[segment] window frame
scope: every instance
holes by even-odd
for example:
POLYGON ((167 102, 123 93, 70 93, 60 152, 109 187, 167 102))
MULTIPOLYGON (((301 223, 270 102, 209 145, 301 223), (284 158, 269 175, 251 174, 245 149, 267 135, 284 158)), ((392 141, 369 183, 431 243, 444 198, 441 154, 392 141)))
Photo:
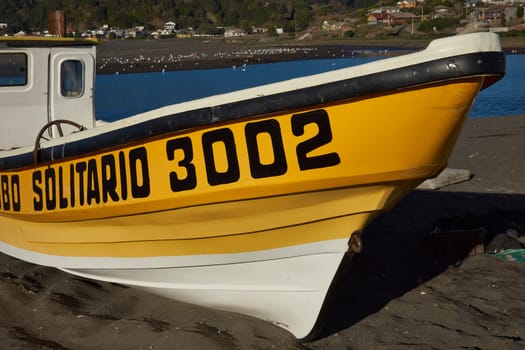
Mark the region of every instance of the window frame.
MULTIPOLYGON (((0 76, 0 88, 19 87, 29 86, 29 74, 28 70, 29 66, 29 60, 27 52, 7 52, 0 52, 0 56, 23 56, 23 65, 20 66, 20 68, 23 68, 23 74, 12 76, 15 78, 21 78, 24 80, 19 83, 12 83, 10 84, 1 82, 4 77, 0 76)), ((6 82, 9 78, 7 75, 6 82)), ((5 62, 8 63, 8 61, 5 62)), ((1 58, 0 61, 1 63, 1 58)))
POLYGON ((59 79, 60 83, 59 90, 61 97, 69 99, 80 98, 84 95, 85 91, 85 67, 84 62, 80 59, 69 58, 63 60, 60 62, 59 79), (71 62, 77 63, 76 64, 72 72, 68 72, 64 69, 64 65, 71 62), (69 88, 65 88, 65 82, 69 81, 75 87, 69 88), (67 77, 71 77, 71 80, 66 80, 67 77), (80 66, 80 72, 78 69, 80 66), (76 88, 80 87, 80 89, 76 88))

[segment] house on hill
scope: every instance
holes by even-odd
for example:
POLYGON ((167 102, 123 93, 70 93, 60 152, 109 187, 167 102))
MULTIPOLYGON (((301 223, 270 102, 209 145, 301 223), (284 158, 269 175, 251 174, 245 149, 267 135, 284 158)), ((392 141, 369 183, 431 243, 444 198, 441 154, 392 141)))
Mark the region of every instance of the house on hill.
POLYGON ((226 28, 224 34, 225 37, 242 37, 247 35, 248 34, 245 30, 237 28, 226 28))
POLYGON ((502 5, 495 5, 490 7, 482 9, 481 10, 480 16, 480 20, 488 22, 490 26, 497 26, 501 25, 503 20, 506 17, 504 16, 505 12, 506 6, 502 5))
POLYGON ((414 8, 417 6, 417 2, 414 0, 405 0, 401 1, 398 1, 397 4, 398 8, 403 9, 409 9, 414 8))
POLYGON ((390 18, 390 25, 403 25, 408 24, 414 21, 417 17, 417 16, 410 12, 400 12, 398 13, 393 13, 389 14, 390 18))
POLYGON ((367 23, 370 25, 380 24, 387 25, 392 25, 393 19, 391 14, 397 14, 401 13, 400 9, 395 6, 384 6, 379 8, 371 10, 367 19, 367 23))
POLYGON ((169 33, 170 35, 174 30, 175 32, 176 27, 176 23, 171 21, 167 22, 163 25, 163 30, 169 33))

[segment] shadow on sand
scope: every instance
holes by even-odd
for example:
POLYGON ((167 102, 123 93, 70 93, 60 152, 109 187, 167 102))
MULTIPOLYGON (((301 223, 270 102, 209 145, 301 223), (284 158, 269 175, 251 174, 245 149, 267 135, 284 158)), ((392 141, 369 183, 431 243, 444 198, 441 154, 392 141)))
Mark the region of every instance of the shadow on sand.
POLYGON ((353 326, 370 315, 377 313, 391 301, 400 297, 440 274, 451 266, 459 266, 462 259, 466 258, 476 242, 458 247, 453 240, 449 240, 450 251, 437 251, 430 241, 430 233, 438 222, 451 224, 453 229, 464 229, 482 227, 486 229, 485 243, 497 234, 509 229, 515 229, 518 233, 525 234, 525 195, 511 194, 488 194, 465 192, 438 192, 414 191, 390 211, 379 216, 363 233, 363 252, 353 257, 352 262, 341 269, 336 282, 336 287, 328 300, 322 313, 321 324, 315 335, 311 335, 310 340, 326 337, 353 326))

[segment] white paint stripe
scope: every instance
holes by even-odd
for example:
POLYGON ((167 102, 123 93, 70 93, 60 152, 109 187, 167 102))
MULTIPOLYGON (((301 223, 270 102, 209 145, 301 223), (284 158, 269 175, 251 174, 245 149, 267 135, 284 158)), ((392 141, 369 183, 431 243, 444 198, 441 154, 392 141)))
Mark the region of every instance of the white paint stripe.
POLYGON ((208 254, 185 256, 169 256, 129 258, 61 256, 45 254, 31 251, 0 242, 0 250, 4 253, 29 262, 41 265, 63 268, 80 269, 138 269, 205 266, 242 263, 267 260, 271 260, 317 254, 327 254, 345 252, 347 248, 348 239, 337 239, 299 245, 288 247, 251 252, 228 254, 208 254))

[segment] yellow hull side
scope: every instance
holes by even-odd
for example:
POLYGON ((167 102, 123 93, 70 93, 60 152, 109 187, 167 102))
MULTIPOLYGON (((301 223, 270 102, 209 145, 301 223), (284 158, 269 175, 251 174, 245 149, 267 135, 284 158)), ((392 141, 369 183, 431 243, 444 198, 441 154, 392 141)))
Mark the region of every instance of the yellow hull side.
POLYGON ((425 178, 435 176, 444 167, 463 122, 483 81, 481 77, 423 87, 331 105, 188 131, 80 159, 74 159, 1 174, 3 205, 0 209, 0 240, 20 248, 43 253, 70 256, 144 256, 234 253, 282 247, 350 236, 351 232, 362 228, 376 212, 388 208, 425 178), (304 223, 313 229, 304 231, 304 223), (239 168, 231 174, 236 162, 239 168), (313 118, 301 122, 303 116, 313 118), (254 145, 258 159, 254 161, 254 145))

